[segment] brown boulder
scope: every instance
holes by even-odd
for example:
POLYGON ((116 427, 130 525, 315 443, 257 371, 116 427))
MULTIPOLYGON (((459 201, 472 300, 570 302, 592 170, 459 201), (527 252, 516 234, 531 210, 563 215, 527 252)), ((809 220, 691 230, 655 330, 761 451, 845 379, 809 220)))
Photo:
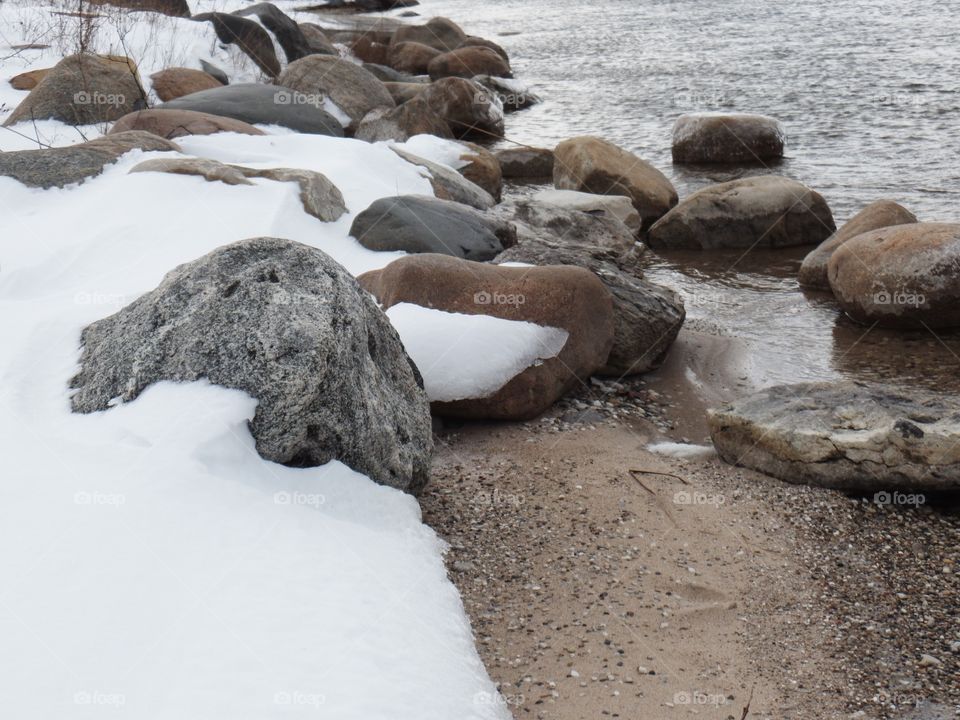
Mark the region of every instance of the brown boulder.
POLYGON ((19 74, 10 79, 9 83, 14 89, 21 90, 32 90, 46 75, 50 70, 50 68, 43 68, 29 71, 19 74))
POLYGON ((461 43, 457 49, 465 47, 478 46, 486 47, 494 51, 503 58, 504 61, 509 64, 509 57, 506 51, 498 44, 485 38, 474 36, 467 36, 461 43))
POLYGON ((888 200, 879 200, 865 207, 831 236, 806 256, 801 266, 798 277, 799 283, 806 287, 826 290, 830 289, 827 271, 828 261, 837 248, 852 238, 869 231, 891 226, 916 223, 917 219, 913 214, 895 202, 888 200))
POLYGON ((425 25, 415 26, 404 26, 397 29, 393 34, 391 44, 397 44, 405 42, 415 42, 427 45, 443 52, 451 51, 457 48, 467 36, 457 24, 446 18, 438 17, 430 20, 425 25))
POLYGON ((391 140, 403 142, 418 134, 428 134, 444 138, 453 138, 452 132, 446 121, 439 117, 422 98, 416 97, 393 109, 382 108, 374 110, 367 114, 361 122, 354 135, 356 139, 372 142, 391 140))
POLYGON ((197 69, 178 67, 166 69, 150 75, 153 89, 159 99, 164 102, 189 94, 212 88, 220 87, 222 83, 207 73, 197 69))
POLYGON ((363 35, 353 40, 349 45, 352 53, 360 60, 365 63, 372 63, 380 65, 384 65, 388 64, 389 53, 390 49, 388 45, 378 42, 367 35, 363 35))
POLYGON ((613 343, 613 305, 610 293, 596 275, 582 268, 566 266, 528 267, 506 267, 468 261, 443 255, 422 254, 400 258, 383 269, 361 275, 357 281, 373 294, 385 309, 400 303, 411 303, 448 312, 491 316, 563 329, 570 334, 559 355, 526 368, 489 397, 431 403, 431 410, 438 415, 474 419, 524 420, 537 417, 572 388, 583 382, 606 363, 613 343), (500 297, 513 298, 518 302, 495 302, 500 297))
POLYGON ((121 118, 112 126, 108 134, 114 134, 134 130, 145 131, 166 139, 191 135, 206 135, 222 132, 232 132, 251 135, 264 135, 263 131, 247 123, 234 119, 206 113, 187 110, 152 110, 135 111, 121 118))
POLYGON ((465 78, 444 78, 428 84, 422 91, 422 95, 438 115, 447 121, 456 137, 487 139, 491 137, 502 137, 504 132, 504 115, 499 101, 493 93, 481 85, 465 78))
POLYGON ((398 82, 388 81, 383 83, 398 106, 411 100, 419 95, 424 89, 426 85, 422 83, 408 82, 398 82))
POLYGON ((678 203, 677 192, 672 184, 661 172, 632 153, 600 138, 589 136, 581 136, 561 142, 554 151, 555 159, 553 174, 554 184, 557 189, 565 189, 605 195, 623 195, 629 197, 642 218, 644 229, 648 228, 678 203))
POLYGON ((501 166, 504 179, 539 179, 553 177, 554 155, 553 150, 529 147, 517 147, 498 150, 495 154, 501 166))
POLYGON ((511 77, 510 65, 498 54, 493 50, 487 47, 474 45, 465 47, 439 55, 428 64, 428 73, 433 80, 448 77, 455 77, 472 78, 479 75, 488 75, 498 77, 511 77))
POLYGON ((932 223, 914 223, 873 230, 850 239, 835 250, 828 264, 828 276, 831 289, 843 309, 854 319, 865 323, 891 327, 930 329, 960 327, 960 224, 932 223))
POLYGON ((436 49, 418 42, 401 42, 390 46, 387 64, 394 69, 403 72, 419 75, 427 74, 430 62, 442 53, 436 49))
POLYGON ((113 121, 132 111, 144 102, 145 93, 140 85, 135 65, 126 58, 114 58, 88 54, 68 56, 51 68, 3 124, 8 126, 20 122, 44 119, 54 119, 73 125, 82 125, 113 121))
POLYGON ((460 155, 460 160, 468 162, 465 166, 458 168, 458 172, 466 178, 488 192, 498 203, 501 199, 503 182, 503 177, 499 162, 495 156, 488 150, 473 143, 465 143, 467 151, 460 155))
POLYGON ((780 124, 776 119, 762 115, 741 113, 695 113, 683 115, 676 121, 673 131, 672 154, 674 163, 683 164, 712 163, 758 164, 765 160, 774 160, 784 157, 785 134, 780 124))

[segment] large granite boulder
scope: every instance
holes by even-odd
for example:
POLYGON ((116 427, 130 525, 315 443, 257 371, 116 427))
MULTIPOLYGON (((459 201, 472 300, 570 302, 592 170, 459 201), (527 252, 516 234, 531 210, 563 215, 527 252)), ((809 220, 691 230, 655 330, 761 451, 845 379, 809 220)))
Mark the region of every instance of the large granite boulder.
POLYGON ((512 243, 513 229, 506 223, 497 221, 472 208, 458 203, 425 196, 407 196, 380 198, 355 217, 350 232, 364 247, 377 251, 404 251, 410 253, 438 253, 478 261, 490 260, 512 243))
POLYGON ((430 20, 425 25, 409 26, 402 26, 393 33, 391 45, 407 42, 415 42, 424 44, 442 52, 454 50, 466 39, 467 35, 457 24, 446 18, 438 17, 430 20))
POLYGON ((629 198, 625 196, 613 195, 601 195, 568 190, 553 190, 542 190, 532 196, 535 201, 559 206, 587 213, 602 214, 607 214, 617 218, 634 233, 639 233, 642 226, 642 219, 629 198))
POLYGON ((416 494, 428 480, 432 442, 429 410, 420 375, 407 356, 391 323, 351 275, 322 251, 295 242, 272 238, 255 238, 227 245, 169 272, 160 285, 115 314, 91 324, 82 333, 81 371, 72 379, 74 412, 107 411, 117 399, 129 403, 151 384, 162 381, 186 382, 205 379, 215 384, 244 391, 259 401, 250 428, 258 452, 268 460, 296 467, 318 466, 336 459, 380 483, 416 494))
POLYGON ((772 387, 708 413, 712 440, 721 458, 729 463, 752 468, 786 481, 862 491, 885 490, 960 490, 960 406, 948 397, 912 389, 906 393, 890 387, 845 383, 806 383, 772 387))
POLYGON ((6 126, 37 120, 52 119, 73 125, 84 125, 113 121, 134 110, 145 106, 145 93, 140 84, 135 65, 128 58, 106 57, 89 54, 79 54, 66 57, 50 69, 4 122, 6 126))
POLYGON ((495 51, 487 47, 474 45, 460 48, 437 56, 429 62, 427 70, 431 78, 435 80, 446 77, 455 77, 472 78, 478 75, 488 75, 496 77, 510 77, 512 73, 508 62, 495 51))
POLYGON ((555 159, 553 174, 555 188, 607 195, 621 195, 629 197, 642 218, 644 229, 648 228, 677 204, 678 196, 671 182, 658 170, 635 155, 600 138, 585 135, 561 142, 554 151, 555 159))
POLYGON ((305 57, 290 64, 277 80, 277 84, 309 96, 326 96, 345 113, 349 116, 354 130, 370 111, 380 108, 392 108, 396 105, 384 84, 372 74, 360 66, 343 59, 317 54, 305 57))
POLYGON ((777 119, 762 115, 741 113, 696 113, 682 115, 675 123, 673 130, 672 154, 674 163, 683 164, 708 164, 713 163, 736 164, 759 164, 784 157, 785 133, 777 119))
POLYGON ((274 48, 273 40, 268 32, 258 23, 246 18, 231 14, 219 12, 209 12, 193 15, 191 19, 198 22, 210 22, 220 42, 235 45, 255 63, 265 75, 274 79, 280 74, 281 65, 274 48))
POLYGON ((798 274, 798 282, 806 287, 826 290, 830 289, 827 271, 829 260, 837 248, 858 235, 877 229, 898 225, 916 223, 917 219, 913 214, 895 202, 888 200, 879 200, 868 205, 805 257, 798 274))
POLYGON ((853 318, 864 323, 892 327, 931 329, 960 327, 960 224, 934 223, 914 223, 884 228, 858 235, 840 246, 833 254, 828 263, 828 276, 831 289, 843 309, 853 318))
POLYGON ((0 153, 0 176, 11 177, 28 186, 41 188, 62 187, 100 174, 105 166, 115 161, 125 153, 135 149, 146 151, 181 151, 174 143, 147 132, 139 131, 126 131, 106 136, 72 146, 0 153))
POLYGON ((329 113, 322 109, 322 105, 284 88, 259 83, 246 83, 218 87, 183 96, 157 106, 156 110, 186 110, 233 118, 249 124, 274 124, 283 126, 299 132, 340 137, 344 135, 342 125, 329 113))
POLYGON ((674 249, 773 248, 820 243, 832 234, 836 228, 829 206, 820 194, 789 178, 778 176, 756 176, 710 186, 692 194, 663 217, 649 230, 648 241, 655 248, 674 249))
POLYGON ((155 73, 150 76, 152 87, 158 98, 164 102, 186 95, 208 89, 220 87, 222 83, 211 75, 201 70, 181 67, 173 67, 155 73))
POLYGON ((432 402, 433 413, 443 416, 477 419, 523 420, 538 416, 570 389, 581 383, 605 363, 613 340, 613 314, 610 294, 596 276, 583 268, 561 266, 541 267, 507 267, 467 261, 445 255, 413 255, 398 259, 383 269, 362 275, 358 280, 387 309, 399 303, 410 303, 454 313, 487 315, 565 330, 569 336, 558 354, 526 368, 489 396, 432 402), (497 298, 514 298, 517 302, 498 302, 497 298))
POLYGON ((185 110, 160 110, 152 109, 133 112, 119 119, 109 130, 108 135, 131 131, 144 131, 168 139, 190 135, 206 135, 221 132, 231 132, 252 135, 264 135, 263 131, 247 123, 226 117, 185 110))

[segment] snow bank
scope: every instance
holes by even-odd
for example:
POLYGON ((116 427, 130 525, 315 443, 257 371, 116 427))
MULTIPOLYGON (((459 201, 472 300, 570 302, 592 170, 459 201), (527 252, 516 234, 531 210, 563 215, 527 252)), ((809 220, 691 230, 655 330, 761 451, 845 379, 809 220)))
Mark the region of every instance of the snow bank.
POLYGON ((534 363, 557 356, 568 339, 568 331, 526 322, 512 321, 485 315, 470 315, 440 311, 406 303, 401 303, 389 308, 387 315, 399 333, 408 353, 422 373, 426 391, 431 401, 446 401, 487 397, 495 392, 512 378, 534 363))
POLYGON ((439 538, 421 523, 416 501, 335 463, 303 471, 266 463, 256 453, 246 425, 255 402, 241 393, 200 383, 155 385, 134 402, 97 415, 70 414, 67 384, 77 367, 79 335, 85 324, 112 313, 159 282, 168 270, 228 242, 257 235, 281 236, 322 248, 355 273, 380 267, 401 254, 369 252, 347 236, 352 217, 376 198, 400 192, 430 194, 429 181, 386 147, 347 140, 290 134, 258 137, 225 134, 180 139, 185 152, 258 167, 305 167, 326 173, 340 188, 351 212, 336 223, 323 223, 303 212, 295 184, 261 180, 244 187, 161 173, 126 174, 135 163, 164 153, 130 152, 99 176, 69 189, 36 190, 0 177, 0 451, 4 470, 0 484, 0 678, 7 715, 23 719, 103 716, 141 720, 180 718, 250 720, 293 716, 367 720, 491 719, 509 717, 479 659, 458 594, 445 575, 439 538))

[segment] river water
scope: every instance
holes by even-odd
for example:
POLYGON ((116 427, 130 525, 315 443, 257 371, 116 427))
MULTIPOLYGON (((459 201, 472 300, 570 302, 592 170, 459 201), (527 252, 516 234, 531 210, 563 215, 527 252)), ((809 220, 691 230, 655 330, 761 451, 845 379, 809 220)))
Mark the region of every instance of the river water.
MULTIPOLYGON (((544 99, 542 104, 508 117, 507 136, 515 141, 547 148, 572 135, 591 134, 603 136, 654 164, 672 180, 682 198, 707 184, 767 172, 791 176, 826 196, 839 226, 870 201, 886 197, 902 203, 922 220, 960 222, 960 1, 762 0, 552 0, 422 0, 421 15, 448 15, 471 33, 495 39, 510 52, 514 74, 544 99), (709 110, 758 112, 779 118, 788 131, 787 159, 769 169, 703 171, 672 166, 670 155, 671 128, 680 113, 709 110)), ((647 276, 683 293, 690 319, 748 342, 755 366, 763 368, 764 383, 853 377, 960 392, 960 334, 870 330, 843 317, 828 294, 805 295, 796 284, 796 272, 807 248, 794 250, 653 255, 647 276)))

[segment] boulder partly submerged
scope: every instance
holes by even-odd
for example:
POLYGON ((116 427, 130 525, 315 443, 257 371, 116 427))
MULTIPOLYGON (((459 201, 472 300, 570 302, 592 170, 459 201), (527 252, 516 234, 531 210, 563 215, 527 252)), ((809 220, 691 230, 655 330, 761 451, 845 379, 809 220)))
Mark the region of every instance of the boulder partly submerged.
POLYGON ((83 413, 107 410, 117 401, 131 402, 151 384, 162 381, 185 382, 206 379, 215 384, 244 391, 259 401, 250 427, 258 452, 268 460, 296 467, 318 466, 336 459, 380 483, 416 494, 428 480, 432 439, 428 401, 421 378, 389 320, 344 268, 320 250, 285 239, 253 238, 228 245, 170 271, 159 286, 110 317, 95 322, 83 330, 81 368, 73 380, 72 410, 83 413))
POLYGON ((778 120, 764 115, 741 113, 695 113, 682 115, 676 122, 673 129, 672 156, 675 164, 761 164, 765 161, 783 158, 785 143, 785 133, 778 120))
POLYGON ((960 489, 960 405, 944 396, 911 389, 907 394, 887 386, 845 382, 837 383, 806 383, 771 387, 719 409, 709 410, 708 417, 712 440, 721 458, 731 464, 748 467, 789 482, 863 491, 894 489, 934 491, 960 489))

